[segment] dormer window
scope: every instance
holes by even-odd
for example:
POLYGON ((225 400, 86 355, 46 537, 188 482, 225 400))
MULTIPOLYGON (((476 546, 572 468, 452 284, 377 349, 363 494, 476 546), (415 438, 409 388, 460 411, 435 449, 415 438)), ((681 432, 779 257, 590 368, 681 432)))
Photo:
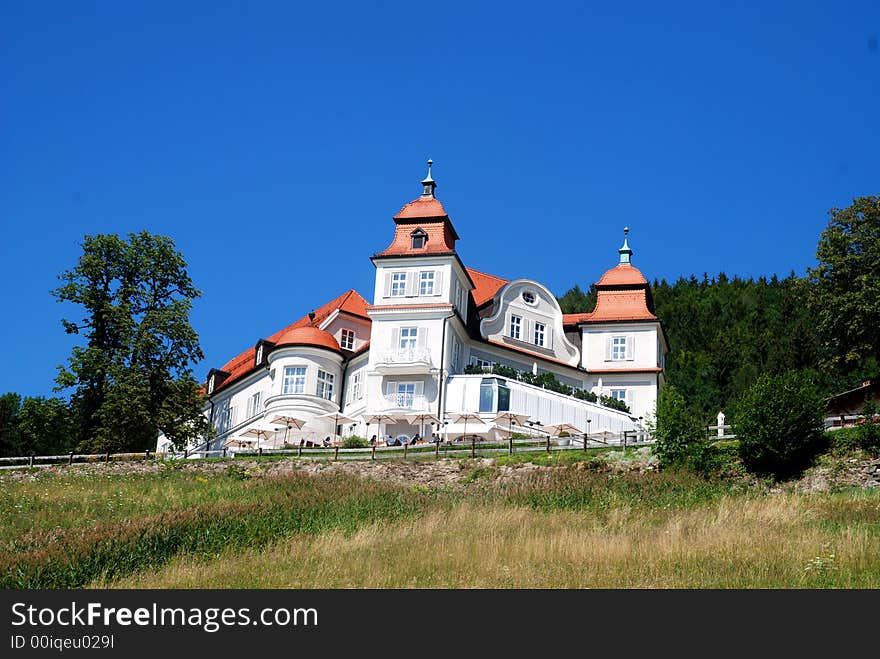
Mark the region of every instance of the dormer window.
POLYGON ((354 350, 354 345, 355 333, 353 330, 345 328, 341 330, 341 334, 340 347, 346 350, 354 350))
POLYGON ((412 241, 411 245, 412 249, 420 249, 424 248, 427 240, 427 233, 423 229, 419 228, 410 233, 412 241))
POLYGON ((263 360, 263 344, 261 343, 258 347, 256 351, 255 366, 260 366, 263 360))
POLYGON ((215 385, 215 376, 213 375, 212 374, 208 381, 208 385, 207 392, 209 395, 213 393, 215 385))
POLYGON ((534 292, 530 291, 524 291, 522 294, 522 298, 524 302, 530 305, 534 305, 536 302, 536 297, 534 292))

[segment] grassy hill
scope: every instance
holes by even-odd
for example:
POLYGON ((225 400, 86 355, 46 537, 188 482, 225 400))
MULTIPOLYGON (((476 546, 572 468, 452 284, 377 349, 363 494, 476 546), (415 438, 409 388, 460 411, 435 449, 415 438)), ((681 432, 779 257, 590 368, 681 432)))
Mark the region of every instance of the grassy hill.
POLYGON ((543 466, 516 461, 466 460, 353 466, 340 463, 300 464, 293 460, 233 461, 86 466, 0 474, 4 495, 0 503, 0 584, 5 588, 111 587, 179 588, 310 587, 539 587, 880 588, 880 491, 858 488, 812 493, 739 480, 712 480, 681 472, 661 471, 631 455, 597 454, 588 459, 543 466))

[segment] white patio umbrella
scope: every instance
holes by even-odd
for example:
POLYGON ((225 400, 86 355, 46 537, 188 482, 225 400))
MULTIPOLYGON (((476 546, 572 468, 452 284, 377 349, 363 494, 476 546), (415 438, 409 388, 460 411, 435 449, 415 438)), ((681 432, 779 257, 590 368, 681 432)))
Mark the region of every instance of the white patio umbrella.
POLYGON ((307 422, 307 421, 296 417, 285 415, 278 415, 273 418, 272 423, 278 423, 286 425, 285 440, 285 445, 287 442, 290 429, 293 428, 300 431, 307 422))
POLYGON ((479 414, 467 412, 461 412, 457 413, 451 413, 451 418, 454 423, 464 423, 464 429, 463 436, 466 438, 467 425, 469 421, 475 421, 479 423, 483 423, 481 416, 479 414))
POLYGON ((590 437, 591 439, 596 436, 602 436, 603 439, 596 440, 608 444, 608 438, 614 435, 615 433, 609 429, 604 427, 590 433, 590 437))
POLYGON ((240 448, 243 448, 255 442, 255 440, 250 438, 236 437, 230 437, 224 442, 223 447, 227 448, 232 446, 236 446, 240 448))
POLYGON ((382 412, 380 413, 366 414, 362 417, 364 422, 369 425, 373 424, 377 425, 398 423, 400 419, 399 415, 382 412))
POLYGON ((253 426, 241 434, 242 437, 255 437, 257 441, 257 446, 259 446, 259 441, 264 438, 267 438, 275 432, 274 428, 269 428, 258 426, 253 426))
POLYGON ((558 436, 563 432, 567 432, 570 434, 582 434, 585 432, 576 426, 568 423, 561 423, 557 424, 551 424, 543 427, 552 436, 558 436))
POLYGON ((436 415, 430 412, 425 411, 423 412, 417 412, 405 414, 404 416, 407 422, 422 427, 427 423, 436 423, 439 428, 440 420, 436 415))
POLYGON ((512 424, 520 425, 520 426, 529 421, 529 415, 507 411, 503 411, 498 413, 497 413, 494 419, 495 423, 507 422, 509 438, 512 436, 512 424))
POLYGON ((336 426, 341 425, 339 424, 354 423, 359 420, 338 411, 319 415, 313 418, 310 422, 314 422, 318 419, 334 421, 334 435, 335 433, 336 426))

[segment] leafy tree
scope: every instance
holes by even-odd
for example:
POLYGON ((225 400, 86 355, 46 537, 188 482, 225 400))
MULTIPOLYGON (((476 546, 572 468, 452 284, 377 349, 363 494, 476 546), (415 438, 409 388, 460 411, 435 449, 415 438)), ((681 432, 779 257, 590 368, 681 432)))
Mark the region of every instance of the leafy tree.
POLYGON ((876 375, 880 369, 880 195, 855 198, 853 204, 845 209, 832 208, 828 225, 820 238, 817 250, 818 266, 808 274, 814 285, 811 306, 822 341, 824 362, 833 368, 845 371, 856 371, 860 375, 876 375))
POLYGON ((19 415, 21 407, 21 396, 16 393, 10 392, 0 396, 0 456, 16 456, 21 454, 21 442, 19 428, 19 415))
POLYGON ((655 450, 662 464, 676 464, 684 462, 694 445, 703 440, 705 436, 698 417, 689 409, 685 399, 674 385, 668 384, 660 392, 656 406, 656 418, 653 424, 652 433, 656 440, 655 450))
POLYGON ((808 465, 822 443, 825 402, 823 397, 810 374, 794 371, 778 375, 764 374, 742 395, 734 408, 732 426, 739 442, 739 454, 746 468, 752 472, 781 478, 798 474, 808 465))
POLYGON ((19 429, 21 440, 21 454, 52 455, 67 452, 75 448, 73 419, 67 404, 62 398, 28 397, 23 400, 19 416, 19 429))
POLYGON ((62 321, 67 333, 85 335, 86 345, 75 347, 66 368, 61 367, 57 380, 59 389, 74 388, 71 403, 77 419, 76 437, 80 451, 138 451, 153 448, 159 430, 179 446, 210 431, 202 412, 202 398, 190 367, 203 357, 197 335, 188 321, 192 303, 200 294, 187 273, 185 262, 170 238, 141 231, 125 240, 116 235, 86 235, 83 244, 83 252, 76 266, 60 275, 63 284, 53 292, 59 301, 74 303, 84 308, 84 317, 80 322, 62 321))

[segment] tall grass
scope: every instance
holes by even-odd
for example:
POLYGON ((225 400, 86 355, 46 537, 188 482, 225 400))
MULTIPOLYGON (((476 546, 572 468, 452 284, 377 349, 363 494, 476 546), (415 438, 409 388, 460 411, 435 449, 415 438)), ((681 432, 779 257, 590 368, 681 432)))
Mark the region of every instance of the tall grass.
POLYGON ((465 503, 419 517, 388 523, 367 524, 349 536, 333 530, 314 536, 299 536, 260 551, 229 552, 210 564, 182 556, 156 574, 140 574, 115 584, 122 587, 155 588, 227 587, 302 588, 772 588, 875 588, 880 586, 880 533, 874 524, 856 523, 833 529, 822 523, 829 513, 872 517, 879 501, 875 495, 845 499, 823 496, 821 506, 801 495, 782 495, 749 499, 723 497, 704 507, 669 510, 661 520, 637 510, 617 506, 601 518, 586 511, 558 510, 551 512, 499 504, 482 506, 465 503))
POLYGON ((181 552, 209 560, 225 551, 234 551, 263 546, 270 542, 296 534, 313 534, 332 528, 348 534, 363 523, 383 519, 392 520, 419 513, 431 498, 430 494, 372 482, 367 483, 339 476, 317 476, 292 475, 282 478, 261 479, 254 487, 240 486, 241 491, 250 494, 237 502, 236 497, 177 508, 167 512, 103 522, 80 528, 49 528, 28 534, 26 543, 9 542, 0 556, 0 588, 76 588, 100 577, 111 580, 139 570, 153 570, 181 552))
POLYGON ((4 496, 0 504, 0 588, 73 588, 88 585, 147 587, 866 587, 880 587, 880 492, 865 491, 815 495, 783 494, 770 496, 735 481, 705 479, 686 472, 608 473, 580 465, 513 472, 480 463, 457 486, 441 489, 374 482, 343 474, 269 476, 249 473, 245 467, 218 465, 214 472, 187 469, 111 476, 96 475, 38 476, 32 481, 3 480, 4 496))

